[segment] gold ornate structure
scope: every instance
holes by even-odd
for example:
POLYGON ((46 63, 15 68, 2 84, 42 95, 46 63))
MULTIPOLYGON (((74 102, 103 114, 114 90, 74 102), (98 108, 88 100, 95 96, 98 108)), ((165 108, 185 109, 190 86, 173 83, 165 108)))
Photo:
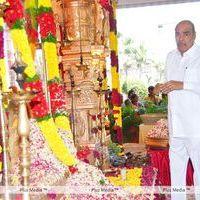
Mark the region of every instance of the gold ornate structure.
POLYGON ((62 62, 61 72, 68 92, 67 99, 67 103, 69 111, 71 107, 71 95, 70 78, 69 71, 73 72, 75 85, 74 90, 75 97, 74 98, 74 110, 75 132, 79 145, 90 144, 94 144, 93 138, 91 134, 91 130, 93 123, 87 113, 93 114, 97 114, 99 110, 99 98, 95 90, 99 89, 97 80, 99 72, 104 79, 103 72, 105 68, 106 62, 105 58, 110 54, 108 54, 107 43, 109 34, 108 17, 108 13, 100 5, 97 0, 54 0, 53 3, 54 12, 57 19, 58 27, 63 25, 62 29, 65 33, 61 40, 68 41, 68 43, 63 43, 60 48, 60 54, 62 62))

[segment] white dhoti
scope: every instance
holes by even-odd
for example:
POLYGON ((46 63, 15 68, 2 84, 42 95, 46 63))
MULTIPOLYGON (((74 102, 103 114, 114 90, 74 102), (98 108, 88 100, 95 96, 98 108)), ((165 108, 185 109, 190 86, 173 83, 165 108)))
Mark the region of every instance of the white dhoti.
MULTIPOLYGON (((171 181, 172 191, 171 196, 171 200, 186 200, 186 192, 184 192, 184 191, 186 184, 186 178, 187 166, 189 158, 191 159, 194 170, 194 186, 196 187, 200 187, 200 138, 184 138, 172 137, 170 140, 170 146, 169 155, 170 161, 171 181)), ((199 191, 195 193, 196 200, 200 200, 200 191, 199 191)))

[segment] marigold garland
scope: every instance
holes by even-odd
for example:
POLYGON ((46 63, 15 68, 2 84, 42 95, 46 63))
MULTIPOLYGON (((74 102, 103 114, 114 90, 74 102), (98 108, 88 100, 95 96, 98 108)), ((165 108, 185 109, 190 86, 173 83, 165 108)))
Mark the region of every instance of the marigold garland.
POLYGON ((109 11, 110 32, 110 37, 109 35, 111 53, 110 58, 111 56, 111 66, 112 86, 112 92, 113 98, 112 96, 113 111, 117 110, 118 112, 116 115, 114 111, 114 117, 116 124, 116 126, 114 127, 117 133, 117 138, 119 143, 122 143, 123 138, 122 135, 122 125, 121 106, 121 100, 119 75, 118 60, 118 55, 117 57, 118 51, 118 44, 117 35, 116 16, 117 2, 114 0, 111 1, 112 5, 108 6, 108 2, 100 1, 103 2, 104 7, 108 9, 109 11))
POLYGON ((4 57, 4 44, 3 29, 4 21, 3 23, 3 18, 0 18, 0 71, 2 82, 2 89, 4 92, 8 90, 8 86, 7 81, 8 72, 6 68, 6 65, 4 57))
POLYGON ((59 65, 56 46, 56 26, 54 20, 51 1, 49 0, 38 0, 38 5, 39 9, 37 18, 38 24, 40 27, 40 32, 43 44, 43 48, 45 56, 48 74, 50 96, 51 98, 51 104, 52 112, 55 117, 55 122, 58 128, 61 128, 65 130, 69 131, 69 127, 67 124, 67 127, 62 125, 65 123, 68 124, 69 120, 65 115, 63 115, 61 114, 65 112, 65 97, 63 92, 64 90, 63 85, 61 82, 59 72, 59 65), (57 116, 62 116, 62 118, 57 116), (62 122, 63 119, 64 123, 62 122))
POLYGON ((19 49, 18 50, 22 55, 22 59, 27 65, 27 66, 24 71, 27 76, 33 78, 36 74, 36 72, 33 59, 32 57, 32 53, 28 42, 28 38, 25 29, 11 29, 11 35, 15 49, 19 49))
POLYGON ((22 59, 28 66, 25 71, 29 81, 25 84, 24 88, 30 91, 31 90, 37 92, 37 94, 31 102, 30 105, 32 109, 35 118, 37 118, 39 127, 41 128, 43 134, 47 141, 49 146, 54 154, 63 164, 68 165, 73 165, 77 162, 75 158, 69 151, 62 140, 57 131, 58 131, 52 118, 49 116, 47 104, 42 90, 42 85, 37 76, 36 73, 30 47, 28 42, 28 38, 25 31, 24 24, 23 6, 20 0, 8 0, 10 4, 9 8, 5 12, 5 20, 11 29, 11 34, 14 44, 15 48, 19 50, 22 54, 22 59))
POLYGON ((55 127, 54 122, 52 118, 48 119, 50 120, 44 120, 40 122, 38 122, 38 125, 43 133, 43 134, 51 149, 54 153, 57 158, 64 164, 68 166, 71 166, 77 164, 77 160, 75 158, 69 151, 66 147, 61 138, 58 134, 57 132, 57 128, 55 127))
POLYGON ((56 45, 55 43, 45 42, 44 43, 44 49, 46 62, 48 69, 48 80, 53 80, 51 79, 57 78, 59 77, 58 62, 57 52, 56 45))

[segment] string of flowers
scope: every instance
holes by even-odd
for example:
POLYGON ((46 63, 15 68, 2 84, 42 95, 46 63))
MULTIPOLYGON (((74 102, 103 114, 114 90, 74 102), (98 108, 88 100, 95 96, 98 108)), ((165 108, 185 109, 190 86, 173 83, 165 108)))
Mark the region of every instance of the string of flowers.
POLYGON ((50 0, 38 0, 38 12, 37 21, 40 28, 40 32, 41 38, 43 45, 43 49, 46 61, 46 63, 48 74, 47 79, 48 77, 48 85, 50 93, 51 105, 52 112, 54 119, 55 117, 55 122, 58 127, 68 131, 70 131, 70 126, 68 117, 66 111, 64 88, 63 84, 61 81, 59 73, 59 65, 57 53, 56 42, 57 44, 56 37, 56 27, 53 14, 52 5, 50 0))
POLYGON ((36 47, 38 40, 38 36, 37 27, 38 29, 36 18, 37 13, 37 9, 36 0, 25 0, 24 6, 25 8, 26 28, 25 26, 28 37, 29 43, 32 53, 34 59, 35 56, 36 47))
MULTIPOLYGON (((4 32, 3 30, 4 22, 2 17, 0 17, 0 71, 2 82, 2 89, 4 92, 8 90, 7 78, 8 74, 7 70, 6 69, 6 65, 4 55, 5 57, 4 52, 4 32)), ((4 1, 0 1, 0 3, 6 2, 4 1)))
POLYGON ((23 61, 28 65, 24 72, 27 76, 26 82, 24 85, 24 89, 34 92, 36 95, 32 100, 30 104, 31 109, 33 117, 37 119, 39 126, 50 148, 55 156, 65 165, 72 166, 77 162, 74 156, 70 153, 69 149, 65 145, 58 133, 57 127, 56 127, 54 122, 48 112, 48 108, 47 103, 45 99, 42 87, 42 83, 36 73, 36 72, 32 55, 24 25, 25 20, 24 15, 24 8, 20 0, 8 0, 10 6, 6 9, 4 18, 10 29, 11 35, 14 45, 15 49, 17 49, 21 52, 23 61))
POLYGON ((117 4, 116 0, 112 0, 110 5, 109 0, 100 0, 100 5, 101 3, 102 7, 109 11, 109 17, 110 31, 109 40, 111 52, 110 56, 111 60, 111 67, 112 87, 112 96, 111 101, 113 106, 113 110, 115 122, 114 130, 115 128, 117 135, 117 139, 119 143, 122 143, 123 138, 122 131, 122 119, 121 106, 122 100, 120 92, 120 84, 119 75, 118 56, 118 46, 117 33, 116 18, 116 14, 117 4))

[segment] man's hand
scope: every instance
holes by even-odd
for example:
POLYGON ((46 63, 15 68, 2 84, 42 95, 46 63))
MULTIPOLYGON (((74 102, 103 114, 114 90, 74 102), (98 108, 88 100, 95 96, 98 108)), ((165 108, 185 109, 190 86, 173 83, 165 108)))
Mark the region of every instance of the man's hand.
POLYGON ((163 85, 164 84, 157 83, 154 88, 153 92, 156 96, 157 95, 161 92, 161 88, 163 85))
POLYGON ((160 91, 165 94, 167 94, 172 91, 176 90, 180 90, 183 89, 183 82, 179 81, 175 81, 171 80, 172 81, 167 82, 161 86, 160 87, 160 91))

